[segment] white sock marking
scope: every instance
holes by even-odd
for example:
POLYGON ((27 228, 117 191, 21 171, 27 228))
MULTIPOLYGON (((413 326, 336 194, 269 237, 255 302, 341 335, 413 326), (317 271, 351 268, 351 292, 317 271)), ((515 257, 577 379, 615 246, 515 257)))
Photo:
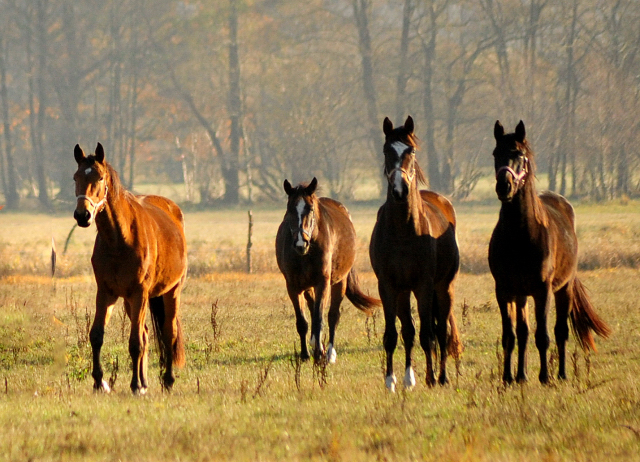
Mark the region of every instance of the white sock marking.
POLYGON ((327 355, 327 359, 330 364, 334 364, 336 361, 337 357, 337 353, 335 349, 334 348, 332 343, 330 343, 328 347, 327 355))
POLYGON ((387 389, 392 393, 395 393, 395 386, 397 382, 395 375, 396 374, 391 374, 386 377, 385 381, 387 389))
POLYGON ((407 367, 404 379, 404 385, 406 389, 410 389, 414 387, 416 383, 414 371, 410 365, 409 367, 407 367))
POLYGON ((110 393, 111 390, 107 382, 103 379, 101 385, 102 391, 105 393, 110 393))

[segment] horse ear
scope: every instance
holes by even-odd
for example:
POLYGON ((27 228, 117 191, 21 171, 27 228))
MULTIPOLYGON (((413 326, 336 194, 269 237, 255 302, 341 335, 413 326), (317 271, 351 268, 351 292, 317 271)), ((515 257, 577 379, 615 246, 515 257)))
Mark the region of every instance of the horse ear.
POLYGON ((413 134, 414 130, 414 122, 411 116, 409 115, 406 120, 404 124, 405 131, 409 134, 413 134))
POLYGON ((516 136, 516 141, 523 143, 526 135, 524 123, 521 119, 516 128, 515 132, 516 136))
POLYGON ((504 128, 498 119, 496 122, 494 126, 494 138, 495 138, 497 142, 504 134, 504 128))
POLYGON ((290 196, 292 192, 292 186, 288 180, 286 179, 285 179, 283 184, 284 190, 288 196, 290 196))
POLYGON ((310 196, 311 195, 316 191, 317 185, 317 179, 315 176, 310 183, 305 189, 306 194, 310 196))
POLYGON ((388 117, 385 117, 384 121, 383 122, 383 131, 386 136, 389 136, 393 129, 393 124, 388 117))
POLYGON ((74 149, 74 157, 76 161, 78 164, 82 162, 86 157, 83 151, 77 143, 74 149))
POLYGON ((97 146, 95 151, 95 155, 96 161, 101 164, 104 160, 105 155, 104 154, 104 149, 102 145, 98 141, 97 146))

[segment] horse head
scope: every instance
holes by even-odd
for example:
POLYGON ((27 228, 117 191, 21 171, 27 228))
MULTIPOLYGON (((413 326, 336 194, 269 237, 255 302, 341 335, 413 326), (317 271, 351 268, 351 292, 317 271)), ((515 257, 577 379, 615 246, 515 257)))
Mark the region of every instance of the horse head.
POLYGON ((394 128, 392 123, 388 117, 385 118, 383 124, 383 131, 385 135, 385 142, 383 147, 383 151, 385 158, 385 164, 384 171, 388 181, 393 198, 397 201, 401 202, 406 200, 411 186, 416 177, 416 172, 420 177, 422 173, 417 164, 415 157, 416 149, 417 145, 414 133, 414 123, 412 117, 408 116, 403 126, 394 128))
POLYGON ((526 138, 525 127, 522 121, 519 122, 514 133, 505 134, 504 129, 500 122, 496 121, 494 128, 494 135, 496 142, 496 147, 493 152, 496 177, 496 192, 499 199, 503 202, 510 202, 524 185, 531 170, 530 158, 530 150, 526 138))
POLYGON ((106 178, 108 171, 104 157, 104 150, 101 144, 98 143, 94 155, 85 156, 83 150, 77 145, 75 146, 74 155, 78 168, 74 175, 76 200, 76 208, 74 212, 74 217, 80 227, 89 227, 94 220, 97 214, 104 209, 107 199, 108 189, 106 178))
POLYGON ((315 193, 317 186, 317 179, 314 177, 312 181, 307 185, 302 184, 296 187, 292 187, 288 180, 284 180, 284 189, 288 196, 287 213, 288 218, 295 251, 300 255, 306 255, 310 247, 310 243, 316 229, 316 219, 318 203, 315 193))

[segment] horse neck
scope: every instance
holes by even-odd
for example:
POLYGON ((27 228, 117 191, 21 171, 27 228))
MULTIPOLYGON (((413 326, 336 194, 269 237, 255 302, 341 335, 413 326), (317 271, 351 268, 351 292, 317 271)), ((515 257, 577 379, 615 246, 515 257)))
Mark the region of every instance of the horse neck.
POLYGON ((415 178, 408 192, 407 200, 403 202, 397 202, 393 197, 391 184, 388 186, 387 197, 387 205, 390 211, 391 220, 398 231, 413 232, 420 235, 421 227, 421 221, 420 219, 423 214, 423 208, 424 206, 415 178))
POLYGON ((111 176, 108 182, 108 188, 107 198, 104 209, 96 217, 96 225, 99 235, 112 246, 124 245, 128 240, 131 234, 131 223, 133 219, 133 210, 127 198, 128 193, 124 189, 121 184, 116 183, 111 176))
POLYGON ((505 222, 511 228, 520 229, 530 235, 537 234, 538 229, 543 225, 543 215, 545 212, 536 190, 533 178, 530 175, 526 178, 524 187, 520 189, 510 203, 502 203, 500 214, 500 220, 505 222))

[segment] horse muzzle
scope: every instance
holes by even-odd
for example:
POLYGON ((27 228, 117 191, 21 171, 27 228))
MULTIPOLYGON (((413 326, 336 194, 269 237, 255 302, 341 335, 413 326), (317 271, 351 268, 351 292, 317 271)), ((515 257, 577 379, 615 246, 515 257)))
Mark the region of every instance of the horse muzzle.
POLYGON ((299 231, 294 234, 294 249, 298 255, 304 256, 308 253, 310 246, 310 240, 305 239, 306 235, 303 231, 299 231))
POLYGON ((74 211, 74 218, 79 226, 85 228, 89 227, 93 220, 93 216, 87 209, 81 211, 77 210, 74 211))

